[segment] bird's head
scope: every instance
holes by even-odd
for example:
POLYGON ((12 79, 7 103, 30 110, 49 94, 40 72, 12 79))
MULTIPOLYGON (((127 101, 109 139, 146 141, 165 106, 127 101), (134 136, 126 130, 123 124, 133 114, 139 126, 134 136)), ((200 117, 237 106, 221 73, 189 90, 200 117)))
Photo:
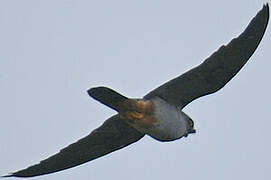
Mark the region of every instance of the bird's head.
POLYGON ((189 134, 196 133, 196 130, 194 128, 194 122, 187 114, 183 113, 184 114, 186 118, 185 117, 186 121, 187 132, 185 136, 186 138, 188 135, 189 134))

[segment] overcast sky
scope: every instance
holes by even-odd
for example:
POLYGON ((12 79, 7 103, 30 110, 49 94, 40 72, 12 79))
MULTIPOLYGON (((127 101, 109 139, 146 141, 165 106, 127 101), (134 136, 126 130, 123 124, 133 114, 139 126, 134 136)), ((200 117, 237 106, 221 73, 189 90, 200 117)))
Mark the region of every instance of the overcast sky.
MULTIPOLYGON (((1 123, 0 130, 0 175, 27 167, 57 152, 62 148, 85 136, 115 112, 90 98, 85 91, 89 88, 102 85, 110 87, 129 97, 141 97, 154 88, 199 64, 222 45, 227 43, 242 32, 249 22, 262 7, 266 0, 229 0, 225 1, 209 0, 205 1, 145 0, 130 1, 124 0, 91 1, 53 0, 42 1, 32 0, 2 0, 0 4, 0 114, 1 123)), ((75 168, 49 175, 37 177, 32 179, 47 180, 51 179, 64 180, 87 179, 91 180, 116 179, 122 180, 177 179, 189 180, 270 179, 271 143, 270 97, 271 57, 270 24, 260 45, 248 63, 230 83, 217 93, 198 99, 187 106, 184 110, 194 120, 197 133, 173 142, 167 143, 158 142, 147 136, 140 141, 119 151, 75 168)))

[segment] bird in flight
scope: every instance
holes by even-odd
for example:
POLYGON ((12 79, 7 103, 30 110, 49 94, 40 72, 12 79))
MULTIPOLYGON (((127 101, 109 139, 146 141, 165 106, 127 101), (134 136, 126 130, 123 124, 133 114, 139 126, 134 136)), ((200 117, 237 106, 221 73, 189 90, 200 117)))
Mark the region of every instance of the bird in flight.
POLYGON ((117 113, 105 121, 101 126, 94 130, 87 136, 61 150, 56 154, 40 162, 25 169, 17 171, 2 177, 32 177, 56 172, 77 166, 105 155, 125 147, 139 140, 146 134, 160 141, 173 141, 187 136, 188 134, 195 133, 194 124, 191 118, 186 114, 182 110, 187 104, 200 97, 216 92, 226 85, 239 71, 245 64, 252 55, 258 46, 266 30, 269 18, 269 7, 266 3, 242 33, 227 44, 222 46, 202 63, 196 67, 169 81, 147 94, 143 98, 135 99, 128 98, 107 87, 98 87, 89 89, 88 93, 92 98, 117 111, 117 113))

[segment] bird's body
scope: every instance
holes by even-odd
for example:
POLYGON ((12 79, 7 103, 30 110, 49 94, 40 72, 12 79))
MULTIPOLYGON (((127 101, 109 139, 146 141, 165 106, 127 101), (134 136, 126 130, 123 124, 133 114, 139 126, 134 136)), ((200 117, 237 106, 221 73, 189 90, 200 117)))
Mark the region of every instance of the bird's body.
POLYGON ((179 107, 173 104, 171 104, 161 98, 157 96, 149 97, 151 98, 145 97, 142 99, 131 99, 124 96, 120 94, 113 90, 106 87, 99 87, 95 88, 92 88, 88 91, 89 95, 98 101, 117 111, 122 119, 127 123, 143 134, 147 134, 156 139, 162 141, 172 141, 188 135, 190 133, 195 133, 193 121, 185 113, 181 111, 179 107))
POLYGON ((157 97, 152 100, 154 104, 155 108, 155 109, 154 113, 157 120, 157 121, 152 128, 148 129, 146 129, 144 133, 149 135, 152 137, 161 141, 170 141, 175 140, 187 135, 189 133, 193 131, 193 127, 189 125, 189 120, 188 118, 179 108, 167 103, 167 102, 162 99, 158 97, 157 97))
POLYGON ((157 97, 157 98, 153 99, 153 101, 155 105, 155 115, 157 118, 157 122, 154 127, 155 128, 147 129, 145 133, 156 139, 160 140, 161 141, 172 141, 188 135, 189 133, 193 133, 195 132, 192 121, 188 116, 177 107, 173 105, 169 104, 161 98, 157 97))
POLYGON ((162 141, 172 141, 180 138, 186 135, 195 131, 193 128, 191 121, 188 116, 177 107, 168 103, 159 97, 156 97, 150 100, 139 100, 141 101, 134 100, 136 104, 146 104, 144 108, 139 108, 139 109, 129 113, 125 116, 124 114, 122 119, 126 119, 129 124, 143 134, 147 134, 156 139, 162 141), (150 109, 146 111, 145 109, 150 109))
POLYGON ((120 94, 109 88, 103 87, 92 88, 87 92, 90 96, 111 108, 117 111, 117 114, 112 116, 105 121, 101 126, 94 130, 87 136, 63 149, 58 153, 44 160, 37 164, 3 177, 30 177, 52 173, 73 167, 95 159, 127 146, 139 140, 147 134, 160 141, 172 141, 188 135, 195 132, 193 122, 189 116, 185 114, 182 110, 187 104, 200 97, 216 92, 227 84, 240 70, 246 63, 255 51, 264 35, 269 19, 269 8, 267 3, 251 21, 243 33, 226 45, 221 47, 201 64, 194 68, 155 89, 140 99, 130 99, 120 94))

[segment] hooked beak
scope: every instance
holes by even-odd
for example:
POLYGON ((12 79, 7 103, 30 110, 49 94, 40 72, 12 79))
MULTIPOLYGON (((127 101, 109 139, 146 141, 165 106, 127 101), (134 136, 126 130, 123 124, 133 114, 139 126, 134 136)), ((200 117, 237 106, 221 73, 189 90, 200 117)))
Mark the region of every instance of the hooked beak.
POLYGON ((196 131, 197 130, 193 129, 188 133, 193 134, 191 133, 196 133, 196 131))
POLYGON ((194 129, 190 130, 186 135, 185 133, 184 137, 187 137, 189 133, 190 134, 196 133, 196 131, 197 130, 194 129))

